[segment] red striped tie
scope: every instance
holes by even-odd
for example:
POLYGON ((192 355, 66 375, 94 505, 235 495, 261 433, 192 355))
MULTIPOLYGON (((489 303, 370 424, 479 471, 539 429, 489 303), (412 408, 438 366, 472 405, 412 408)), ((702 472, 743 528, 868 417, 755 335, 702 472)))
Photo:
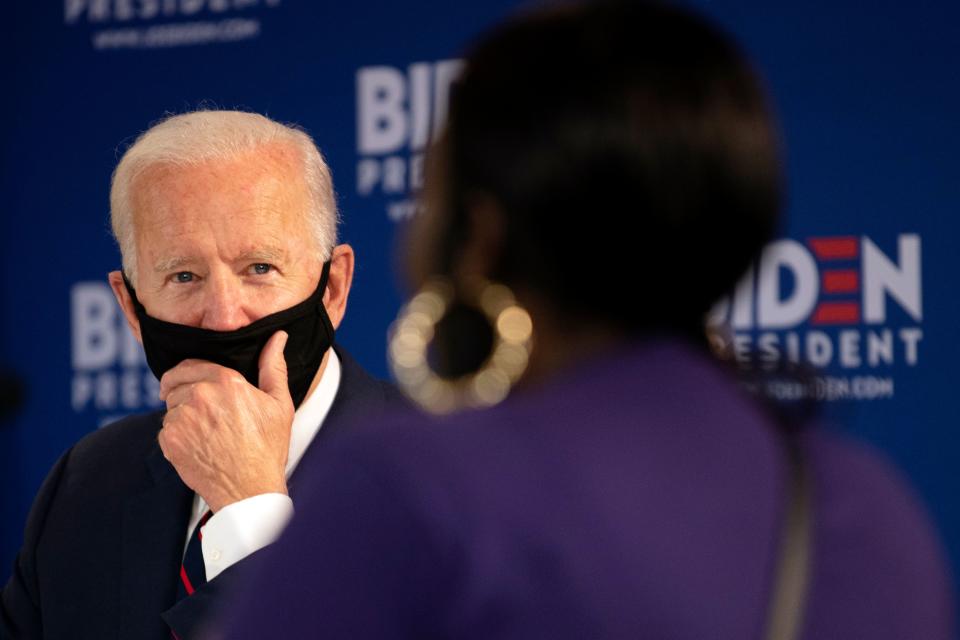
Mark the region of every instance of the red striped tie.
POLYGON ((202 535, 201 529, 212 516, 212 511, 207 510, 200 519, 193 531, 187 546, 180 569, 177 601, 192 594, 206 583, 206 574, 201 545, 202 535))

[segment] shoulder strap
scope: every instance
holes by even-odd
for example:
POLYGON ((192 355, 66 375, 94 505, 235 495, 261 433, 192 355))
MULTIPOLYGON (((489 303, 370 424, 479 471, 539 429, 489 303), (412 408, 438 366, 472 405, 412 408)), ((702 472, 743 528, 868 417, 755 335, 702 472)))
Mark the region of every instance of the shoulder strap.
POLYGON ((800 635, 810 576, 812 545, 812 505, 809 472, 796 437, 788 435, 783 438, 786 444, 788 455, 789 486, 788 505, 783 522, 776 570, 767 614, 765 640, 797 640, 800 635))

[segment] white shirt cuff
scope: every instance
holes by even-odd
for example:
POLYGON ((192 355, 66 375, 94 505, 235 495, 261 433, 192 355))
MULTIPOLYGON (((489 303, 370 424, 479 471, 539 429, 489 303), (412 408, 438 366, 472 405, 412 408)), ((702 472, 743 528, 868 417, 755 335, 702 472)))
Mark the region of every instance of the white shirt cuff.
POLYGON ((293 515, 293 503, 289 496, 277 493, 269 493, 255 496, 230 504, 214 514, 202 529, 201 545, 207 580, 212 580, 223 571, 245 557, 276 540, 293 515))

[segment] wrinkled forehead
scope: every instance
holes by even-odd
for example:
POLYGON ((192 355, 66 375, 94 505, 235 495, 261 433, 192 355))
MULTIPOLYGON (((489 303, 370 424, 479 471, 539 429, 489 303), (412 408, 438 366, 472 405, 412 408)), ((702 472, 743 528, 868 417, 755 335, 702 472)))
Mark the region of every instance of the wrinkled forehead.
POLYGON ((134 180, 131 199, 135 237, 138 250, 189 251, 192 245, 208 241, 234 246, 264 243, 296 245, 304 239, 312 238, 309 228, 310 194, 303 176, 302 166, 292 153, 272 153, 267 152, 247 153, 226 159, 213 159, 187 165, 155 164, 142 171, 134 180))
POLYGON ((258 185, 286 185, 291 195, 299 191, 304 195, 309 195, 304 172, 304 164, 299 150, 288 144, 271 143, 260 145, 252 149, 226 153, 221 156, 212 155, 189 162, 168 162, 156 160, 138 169, 131 183, 131 188, 134 206, 138 199, 158 189, 175 193, 197 189, 213 194, 229 191, 248 190, 258 185))

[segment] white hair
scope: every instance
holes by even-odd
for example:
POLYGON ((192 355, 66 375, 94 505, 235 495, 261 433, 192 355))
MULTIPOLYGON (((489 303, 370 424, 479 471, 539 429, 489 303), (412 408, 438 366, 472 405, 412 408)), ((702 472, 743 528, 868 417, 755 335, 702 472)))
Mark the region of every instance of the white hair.
POLYGON ((336 241, 338 216, 329 168, 310 136, 295 126, 282 124, 256 113, 220 110, 200 110, 166 118, 143 133, 125 152, 113 173, 110 195, 111 223, 114 236, 120 248, 124 272, 131 281, 135 281, 136 259, 132 210, 132 191, 135 180, 147 169, 157 165, 192 166, 212 160, 228 160, 267 144, 285 144, 299 151, 310 201, 308 215, 322 259, 329 259, 336 241))

